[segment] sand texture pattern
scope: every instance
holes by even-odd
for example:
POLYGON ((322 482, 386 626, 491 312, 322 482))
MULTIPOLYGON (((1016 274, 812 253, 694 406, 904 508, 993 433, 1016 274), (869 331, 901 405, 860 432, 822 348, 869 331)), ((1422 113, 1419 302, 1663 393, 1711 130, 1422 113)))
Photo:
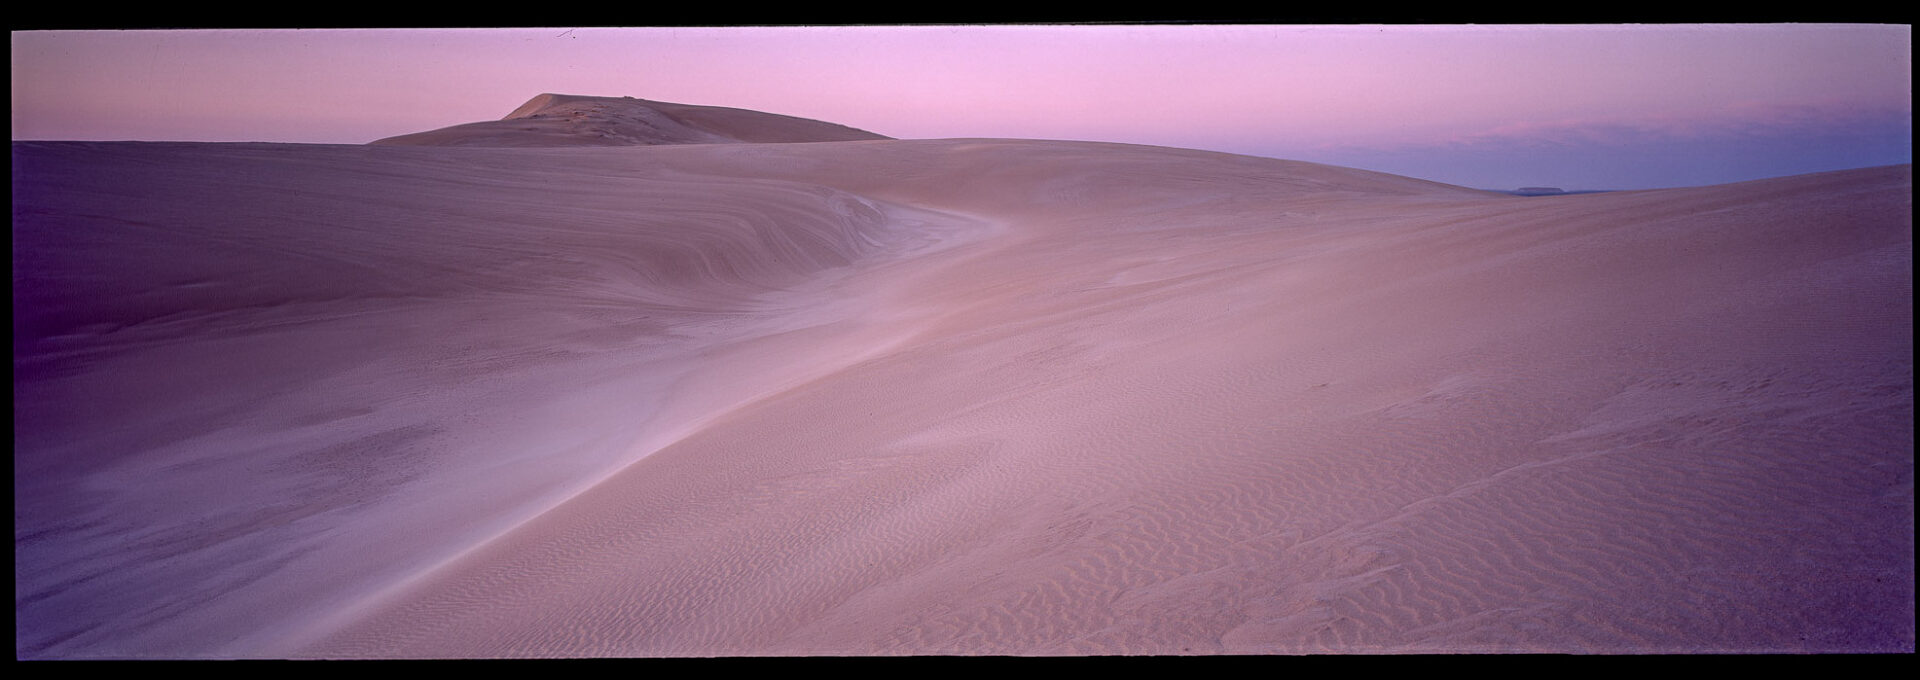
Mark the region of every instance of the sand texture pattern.
POLYGON ((14 142, 16 649, 22 658, 368 658, 988 654, 1034 655, 1475 652, 1913 652, 1914 644, 1911 166, 1885 167, 1689 189, 1517 197, 1332 166, 1155 147, 1018 140, 755 140, 736 130, 728 143, 307 145, 14 142))

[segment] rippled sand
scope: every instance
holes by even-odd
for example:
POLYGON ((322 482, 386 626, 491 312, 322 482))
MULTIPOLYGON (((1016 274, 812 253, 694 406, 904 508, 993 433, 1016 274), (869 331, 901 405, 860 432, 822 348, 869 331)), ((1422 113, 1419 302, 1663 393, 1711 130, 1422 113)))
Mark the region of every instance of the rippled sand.
POLYGON ((22 658, 383 657, 1489 652, 1914 651, 1911 166, 1898 166, 1699 188, 1522 198, 1337 167, 1164 148, 1070 142, 886 139, 818 143, 546 148, 14 142, 16 649, 22 658))

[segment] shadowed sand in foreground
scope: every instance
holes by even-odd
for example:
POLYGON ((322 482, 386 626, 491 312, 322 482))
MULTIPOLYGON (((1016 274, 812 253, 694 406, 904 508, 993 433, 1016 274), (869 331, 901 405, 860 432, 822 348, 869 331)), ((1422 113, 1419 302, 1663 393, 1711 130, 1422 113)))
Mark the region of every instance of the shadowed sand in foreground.
POLYGON ((1015 140, 892 140, 836 125, 739 111, 705 119, 654 101, 542 96, 516 115, 553 107, 717 137, 681 140, 553 122, 531 136, 626 136, 625 146, 518 138, 493 127, 367 146, 14 142, 16 649, 21 658, 418 657, 1396 652, 1911 652, 1914 648, 1911 166, 1885 167, 1698 188, 1523 198, 1323 165, 1155 147, 1015 140))

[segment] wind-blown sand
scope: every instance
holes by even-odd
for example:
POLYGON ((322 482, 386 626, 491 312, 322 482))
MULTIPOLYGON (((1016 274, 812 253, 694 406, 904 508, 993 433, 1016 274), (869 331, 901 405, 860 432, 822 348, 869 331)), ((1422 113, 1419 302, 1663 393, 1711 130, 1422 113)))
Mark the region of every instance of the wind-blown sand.
POLYGON ((1698 188, 1525 198, 1308 163, 1119 144, 996 140, 737 141, 733 143, 562 147, 538 140, 361 145, 14 142, 16 649, 21 658, 421 657, 1398 652, 1913 652, 1914 642, 1911 166, 1885 167, 1698 188))

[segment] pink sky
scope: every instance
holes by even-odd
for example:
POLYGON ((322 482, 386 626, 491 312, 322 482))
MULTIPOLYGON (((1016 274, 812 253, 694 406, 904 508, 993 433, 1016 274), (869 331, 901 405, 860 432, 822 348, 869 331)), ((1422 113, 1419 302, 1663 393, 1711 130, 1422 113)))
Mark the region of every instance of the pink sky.
POLYGON ((1594 160, 1567 160, 1564 180, 1542 165, 1522 175, 1501 175, 1526 148, 1635 155, 1644 143, 1670 150, 1697 143, 1702 154, 1733 154, 1696 178, 1625 166, 1613 185, 1715 182, 1793 172, 1911 161, 1911 27, 1880 25, 1555 26, 1219 26, 1013 26, 748 28, 22 32, 12 33, 13 139, 228 141, 350 143, 502 116, 539 92, 618 96, 745 108, 823 119, 901 138, 1008 137, 1110 141, 1202 148, 1352 165, 1466 184, 1608 182, 1582 173, 1594 160), (1457 157, 1483 157, 1479 169, 1444 162, 1449 149, 1457 157), (1808 152, 1789 150, 1800 139, 1835 137, 1808 152), (1778 162, 1763 165, 1739 154, 1761 154, 1778 162))

